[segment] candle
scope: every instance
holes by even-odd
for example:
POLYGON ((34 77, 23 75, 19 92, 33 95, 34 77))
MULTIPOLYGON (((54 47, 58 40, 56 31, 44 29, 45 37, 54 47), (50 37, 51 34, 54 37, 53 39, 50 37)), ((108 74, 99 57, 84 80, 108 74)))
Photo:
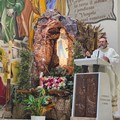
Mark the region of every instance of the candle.
POLYGON ((8 79, 12 78, 11 77, 11 66, 12 54, 12 41, 10 39, 9 44, 8 57, 8 79))

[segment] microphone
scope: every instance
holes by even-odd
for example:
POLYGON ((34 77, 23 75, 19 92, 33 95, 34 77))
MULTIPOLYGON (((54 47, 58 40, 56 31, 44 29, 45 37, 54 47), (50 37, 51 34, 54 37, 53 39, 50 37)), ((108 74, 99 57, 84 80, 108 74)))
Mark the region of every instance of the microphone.
POLYGON ((100 71, 99 70, 98 60, 100 51, 98 49, 97 57, 97 61, 96 72, 100 71))
POLYGON ((98 50, 97 57, 98 60, 99 56, 100 51, 98 50))
POLYGON ((93 72, 98 72, 99 71, 99 67, 98 60, 100 51, 98 50, 97 54, 96 59, 97 64, 94 64, 93 67, 93 72))

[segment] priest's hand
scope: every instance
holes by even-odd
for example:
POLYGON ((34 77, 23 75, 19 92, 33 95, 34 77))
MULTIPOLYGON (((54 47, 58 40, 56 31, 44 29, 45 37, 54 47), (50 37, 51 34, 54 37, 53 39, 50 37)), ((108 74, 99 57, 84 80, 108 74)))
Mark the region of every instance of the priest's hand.
POLYGON ((89 51, 86 51, 85 56, 89 58, 91 57, 91 55, 89 51))
POLYGON ((108 62, 110 62, 108 57, 104 56, 103 55, 103 59, 108 62))

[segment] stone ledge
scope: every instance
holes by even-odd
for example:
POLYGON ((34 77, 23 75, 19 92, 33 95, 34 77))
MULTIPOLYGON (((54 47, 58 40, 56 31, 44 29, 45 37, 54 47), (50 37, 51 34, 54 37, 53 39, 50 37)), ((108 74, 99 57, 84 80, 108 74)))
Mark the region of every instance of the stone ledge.
POLYGON ((96 120, 96 118, 84 117, 71 117, 70 120, 96 120))

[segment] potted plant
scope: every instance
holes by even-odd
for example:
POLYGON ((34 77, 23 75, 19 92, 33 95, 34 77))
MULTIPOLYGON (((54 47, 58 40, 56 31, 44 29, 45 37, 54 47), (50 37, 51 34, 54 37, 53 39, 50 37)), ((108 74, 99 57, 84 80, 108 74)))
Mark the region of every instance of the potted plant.
POLYGON ((46 96, 46 92, 44 88, 41 88, 37 89, 37 95, 35 92, 33 96, 33 94, 29 94, 27 99, 25 100, 24 101, 25 106, 25 110, 28 110, 31 114, 31 120, 39 120, 37 119, 41 120, 45 120, 45 115, 47 111, 51 110, 54 106, 53 102, 52 104, 52 100, 51 96, 47 95, 46 96))

